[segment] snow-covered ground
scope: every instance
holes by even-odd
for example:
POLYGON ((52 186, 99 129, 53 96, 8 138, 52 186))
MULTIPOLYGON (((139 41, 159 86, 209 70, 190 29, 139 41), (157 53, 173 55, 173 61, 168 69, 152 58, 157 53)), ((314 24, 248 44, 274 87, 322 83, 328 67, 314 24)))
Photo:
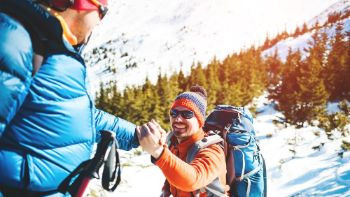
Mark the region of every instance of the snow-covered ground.
MULTIPOLYGON (((350 152, 345 152, 342 159, 338 154, 341 150, 340 146, 342 139, 339 135, 332 141, 328 140, 323 131, 319 128, 310 126, 300 129, 296 129, 290 126, 286 128, 282 125, 277 125, 273 124, 273 120, 277 120, 281 118, 282 114, 274 110, 273 104, 266 99, 266 95, 257 99, 258 114, 254 123, 260 145, 267 164, 268 188, 268 196, 274 196, 278 197, 289 196, 342 196, 340 197, 350 196, 350 152), (291 151, 295 150, 295 154, 291 151)), ((122 171, 122 182, 115 192, 111 193, 103 192, 99 192, 104 196, 111 196, 130 197, 141 196, 150 197, 159 196, 164 179, 160 170, 150 162, 150 156, 144 153, 140 154, 139 150, 135 150, 130 152, 119 151, 123 154, 121 160, 123 166, 122 171)), ((95 185, 93 190, 97 191, 99 187, 95 185)))
POLYGON ((257 137, 260 142, 261 148, 267 164, 268 178, 268 192, 269 196, 350 196, 350 153, 346 152, 342 158, 337 154, 342 151, 340 147, 342 138, 336 135, 335 140, 329 141, 321 129, 310 126, 299 129, 290 126, 286 128, 282 125, 277 126, 272 123, 272 120, 277 120, 283 115, 274 110, 265 98, 259 99, 259 109, 262 112, 256 117, 255 127, 257 131, 257 137), (295 150, 295 154, 291 151, 295 150))

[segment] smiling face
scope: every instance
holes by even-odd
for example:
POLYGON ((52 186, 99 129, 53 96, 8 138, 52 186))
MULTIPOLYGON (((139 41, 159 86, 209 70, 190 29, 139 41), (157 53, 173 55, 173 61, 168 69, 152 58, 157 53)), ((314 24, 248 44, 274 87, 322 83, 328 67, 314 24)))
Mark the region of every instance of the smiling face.
MULTIPOLYGON (((194 134, 200 129, 198 121, 196 117, 196 116, 191 117, 193 118, 187 119, 183 117, 179 114, 175 117, 170 116, 170 120, 173 132, 179 143, 187 139, 194 134)), ((180 106, 171 108, 180 112, 183 111, 187 111, 190 109, 180 106)))

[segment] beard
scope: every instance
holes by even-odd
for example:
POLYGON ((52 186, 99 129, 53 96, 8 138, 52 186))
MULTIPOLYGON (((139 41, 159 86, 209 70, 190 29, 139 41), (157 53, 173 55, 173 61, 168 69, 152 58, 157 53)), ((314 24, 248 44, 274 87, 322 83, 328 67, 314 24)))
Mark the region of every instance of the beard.
POLYGON ((180 138, 187 137, 189 134, 187 125, 182 123, 174 123, 172 124, 172 128, 174 135, 178 138, 180 138))

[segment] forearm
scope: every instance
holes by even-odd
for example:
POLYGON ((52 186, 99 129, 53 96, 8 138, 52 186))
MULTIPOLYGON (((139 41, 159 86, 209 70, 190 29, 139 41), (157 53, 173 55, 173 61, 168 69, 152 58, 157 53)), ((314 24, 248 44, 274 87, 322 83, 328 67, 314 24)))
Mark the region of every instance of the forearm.
POLYGON ((97 140, 99 140, 99 131, 103 130, 107 130, 114 131, 120 148, 124 150, 129 150, 132 148, 138 147, 139 145, 138 139, 135 132, 136 125, 132 124, 132 123, 118 117, 112 115, 103 111, 96 109, 95 110, 95 120, 96 128, 98 136, 97 135, 97 140))

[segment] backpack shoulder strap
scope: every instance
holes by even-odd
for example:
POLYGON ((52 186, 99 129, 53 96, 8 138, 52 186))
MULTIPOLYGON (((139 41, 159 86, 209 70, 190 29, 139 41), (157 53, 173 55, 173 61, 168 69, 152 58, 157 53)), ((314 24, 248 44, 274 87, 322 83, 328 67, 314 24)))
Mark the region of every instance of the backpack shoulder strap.
POLYGON ((211 194, 213 195, 207 195, 210 196, 225 197, 227 196, 225 192, 225 190, 222 186, 220 182, 219 177, 218 177, 208 185, 205 188, 206 192, 211 194))
POLYGON ((165 142, 168 147, 172 146, 171 145, 171 139, 174 135, 172 131, 170 131, 166 137, 166 141, 165 142))
POLYGON ((215 135, 208 136, 203 138, 202 140, 198 141, 191 146, 187 153, 186 161, 187 163, 191 163, 198 152, 198 151, 211 145, 219 143, 223 141, 223 140, 219 135, 215 134, 215 135))
MULTIPOLYGON (((191 163, 196 155, 200 150, 209 146, 215 144, 222 142, 223 140, 219 135, 215 134, 203 138, 202 140, 198 141, 194 144, 192 146, 187 153, 186 161, 187 163, 191 163)), ((206 192, 212 194, 209 196, 213 196, 222 197, 226 196, 224 188, 222 187, 218 177, 215 179, 209 184, 203 188, 199 189, 201 191, 205 190, 206 192)), ((198 190, 194 193, 198 194, 198 190)))

